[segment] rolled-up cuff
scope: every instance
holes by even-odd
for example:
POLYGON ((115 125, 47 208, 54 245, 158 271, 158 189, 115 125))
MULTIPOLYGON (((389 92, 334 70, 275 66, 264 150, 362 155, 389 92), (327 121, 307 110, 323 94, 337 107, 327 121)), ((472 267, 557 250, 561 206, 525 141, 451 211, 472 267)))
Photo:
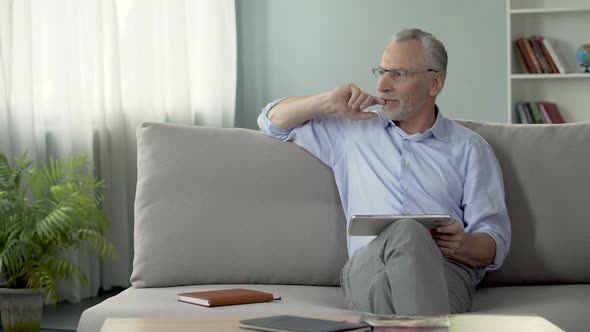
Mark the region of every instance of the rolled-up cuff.
POLYGON ((272 108, 282 101, 288 97, 283 97, 272 102, 266 105, 262 110, 262 112, 258 118, 258 123, 260 130, 269 135, 279 139, 286 139, 292 129, 288 129, 282 128, 276 125, 269 119, 268 114, 272 108))
POLYGON ((496 244, 496 251, 494 259, 492 263, 482 268, 485 272, 493 271, 499 269, 503 263, 504 259, 506 255, 506 249, 503 241, 498 234, 488 230, 483 230, 478 232, 487 234, 492 237, 496 244))

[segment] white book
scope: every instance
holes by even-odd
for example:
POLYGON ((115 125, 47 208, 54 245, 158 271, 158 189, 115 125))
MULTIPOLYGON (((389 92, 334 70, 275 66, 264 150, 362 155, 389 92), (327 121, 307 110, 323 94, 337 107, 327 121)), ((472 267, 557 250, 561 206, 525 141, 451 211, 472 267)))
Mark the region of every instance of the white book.
POLYGON ((555 47, 556 41, 544 37, 543 36, 542 41, 550 55, 558 70, 560 74, 566 73, 564 65, 562 60, 558 55, 555 47))

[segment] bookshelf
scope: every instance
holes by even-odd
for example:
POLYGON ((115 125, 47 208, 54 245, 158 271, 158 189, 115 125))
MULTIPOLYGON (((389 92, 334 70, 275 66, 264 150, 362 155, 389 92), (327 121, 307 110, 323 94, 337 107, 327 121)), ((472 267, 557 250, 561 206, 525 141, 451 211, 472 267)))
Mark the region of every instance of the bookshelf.
POLYGON ((590 73, 585 73, 576 58, 576 51, 579 46, 586 43, 590 43, 590 1, 586 0, 507 0, 507 7, 508 74, 508 110, 507 119, 509 123, 518 123, 514 109, 514 103, 521 101, 549 101, 557 104, 566 122, 590 122, 590 73), (557 74, 528 74, 518 60, 514 47, 514 40, 524 37, 529 37, 539 35, 554 40, 556 50, 562 60, 566 72, 557 74))

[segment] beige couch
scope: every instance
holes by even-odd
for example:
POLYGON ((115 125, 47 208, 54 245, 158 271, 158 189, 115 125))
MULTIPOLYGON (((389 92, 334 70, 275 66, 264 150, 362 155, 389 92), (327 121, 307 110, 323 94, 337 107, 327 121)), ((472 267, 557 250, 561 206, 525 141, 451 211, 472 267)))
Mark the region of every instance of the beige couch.
MULTIPOLYGON (((348 313, 338 281, 340 271, 347 258, 345 222, 331 170, 305 151, 293 144, 277 141, 255 131, 242 129, 225 129, 145 123, 138 130, 138 180, 135 210, 135 250, 131 288, 85 311, 77 327, 80 332, 98 331, 106 317, 251 317, 278 314, 316 315, 348 313), (208 308, 177 302, 177 293, 241 286, 281 294, 284 300, 278 302, 214 308, 208 308)), ((588 331, 590 312, 590 199, 590 124, 542 125, 509 125, 460 122, 465 126, 481 134, 493 147, 503 169, 507 203, 513 230, 512 248, 502 269, 487 275, 475 296, 474 311, 502 313, 537 313, 568 331, 588 331)))

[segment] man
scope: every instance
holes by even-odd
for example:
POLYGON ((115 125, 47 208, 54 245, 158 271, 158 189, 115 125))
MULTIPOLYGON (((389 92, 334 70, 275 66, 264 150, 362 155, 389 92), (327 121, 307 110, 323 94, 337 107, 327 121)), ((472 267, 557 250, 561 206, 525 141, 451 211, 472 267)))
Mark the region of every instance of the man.
POLYGON ((434 314, 470 311, 474 289, 486 271, 499 269, 509 249, 511 234, 505 203, 501 169, 491 148, 479 135, 444 117, 434 102, 446 82, 447 53, 442 43, 432 35, 419 29, 407 29, 398 33, 383 53, 380 66, 372 71, 378 79, 379 96, 372 96, 351 83, 317 95, 282 99, 267 105, 258 119, 259 126, 264 133, 275 138, 296 143, 310 152, 333 169, 340 196, 347 219, 356 214, 452 214, 454 221, 430 232, 415 220, 407 219, 392 224, 377 237, 349 237, 348 244, 350 258, 342 271, 341 282, 348 308, 354 310, 384 314, 434 314), (364 111, 375 105, 382 107, 379 113, 364 111))

